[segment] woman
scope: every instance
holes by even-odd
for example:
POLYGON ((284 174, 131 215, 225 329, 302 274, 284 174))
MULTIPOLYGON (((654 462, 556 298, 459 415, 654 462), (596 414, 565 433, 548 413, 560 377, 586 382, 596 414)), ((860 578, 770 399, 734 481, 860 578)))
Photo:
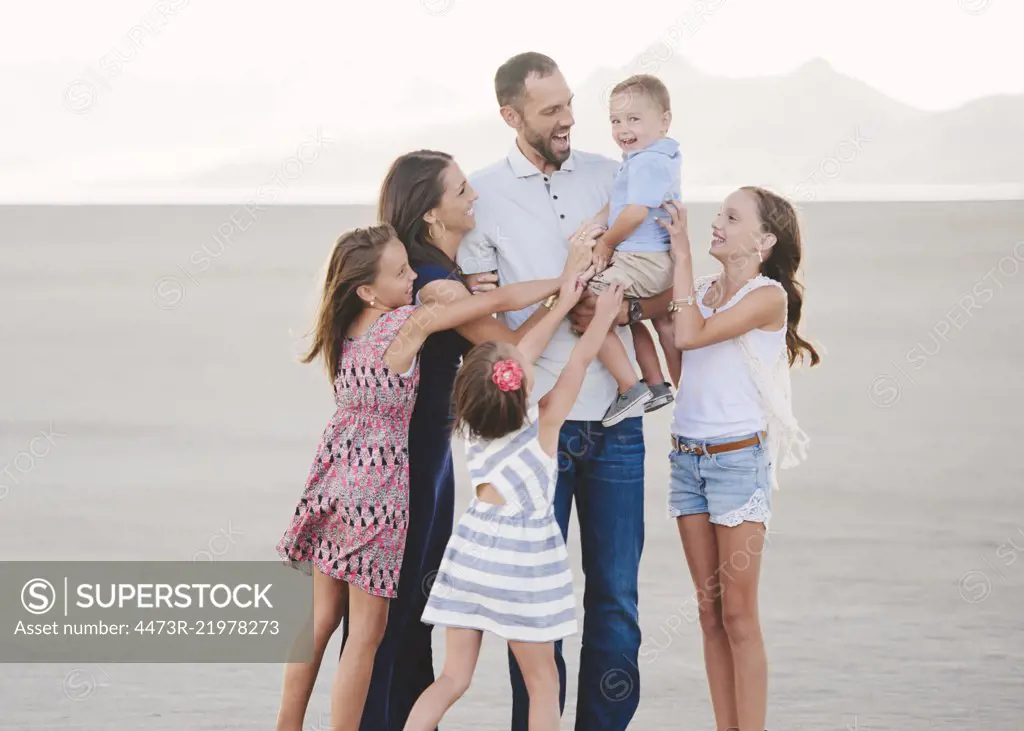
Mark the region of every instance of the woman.
MULTIPOLYGON (((419 621, 452 529, 454 517, 454 476, 451 450, 452 390, 461 357, 473 345, 490 340, 515 344, 549 311, 542 307, 515 332, 494 317, 485 317, 454 329, 429 336, 421 352, 421 384, 411 420, 409 436, 410 492, 410 519, 404 563, 400 574, 397 599, 392 602, 386 632, 376 655, 374 669, 361 727, 365 731, 400 731, 419 695, 433 683, 432 627, 419 621)), ((407 248, 411 264, 418 275, 414 282, 414 301, 426 305, 449 302, 472 295, 454 259, 464 236, 475 228, 473 204, 478 197, 451 156, 440 151, 422 150, 405 154, 394 161, 382 185, 378 206, 378 220, 392 225, 407 248)))
POLYGON ((797 358, 809 353, 812 367, 820 361, 814 347, 798 335, 803 287, 795 278, 801 259, 801 239, 795 210, 785 199, 758 187, 744 187, 730 194, 713 222, 710 254, 723 265, 720 273, 694 281, 685 213, 678 203, 665 204, 670 216, 662 225, 670 231, 674 258, 673 317, 676 343, 682 352, 682 381, 673 417, 669 514, 676 519, 685 555, 696 588, 708 681, 718 730, 763 731, 767 710, 767 664, 758 616, 757 595, 761 556, 777 466, 795 464, 805 438, 793 418, 789 396, 789 369, 797 358))

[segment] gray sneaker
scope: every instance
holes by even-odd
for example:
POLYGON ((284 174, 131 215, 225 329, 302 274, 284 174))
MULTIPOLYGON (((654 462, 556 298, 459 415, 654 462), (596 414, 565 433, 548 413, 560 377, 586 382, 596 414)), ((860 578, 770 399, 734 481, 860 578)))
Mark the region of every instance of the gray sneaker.
POLYGON ((604 426, 612 426, 627 418, 643 415, 643 406, 650 400, 652 395, 649 387, 641 381, 624 393, 619 395, 609 407, 601 421, 604 426))
POLYGON ((669 404, 674 401, 674 396, 671 389, 671 385, 667 382, 649 387, 653 397, 645 403, 644 408, 645 413, 652 412, 669 404))

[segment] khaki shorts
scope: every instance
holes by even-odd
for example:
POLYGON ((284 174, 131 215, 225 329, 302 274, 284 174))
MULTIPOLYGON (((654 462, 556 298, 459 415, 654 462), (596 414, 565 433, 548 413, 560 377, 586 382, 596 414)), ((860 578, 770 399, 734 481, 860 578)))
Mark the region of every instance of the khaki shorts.
POLYGON ((588 285, 589 289, 597 294, 613 284, 621 284, 624 288, 624 297, 645 298, 656 296, 672 288, 674 264, 671 254, 667 252, 615 252, 612 257, 610 264, 605 270, 591 279, 588 285))

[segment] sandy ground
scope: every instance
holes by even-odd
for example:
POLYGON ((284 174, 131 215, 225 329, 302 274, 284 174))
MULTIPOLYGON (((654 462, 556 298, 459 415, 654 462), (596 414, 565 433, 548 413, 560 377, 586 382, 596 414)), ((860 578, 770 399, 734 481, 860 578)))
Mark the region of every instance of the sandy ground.
MULTIPOLYGON (((1024 501, 1020 494, 1024 343, 1024 203, 908 204, 809 205, 804 212, 806 305, 803 330, 821 346, 824 364, 794 375, 796 410, 812 440, 810 461, 783 474, 763 572, 761 607, 771 671, 769 729, 976 729, 1016 731, 1024 726, 1024 501)), ((223 248, 214 238, 234 208, 39 208, 0 208, 0 405, 0 555, 6 560, 191 560, 214 546, 217 561, 269 559, 301 489, 317 439, 333 405, 326 380, 317 368, 295 363, 315 302, 320 267, 336 235, 348 226, 371 222, 368 208, 287 208, 265 212, 223 248), (46 451, 36 437, 48 430, 55 436, 46 451)), ((280 665, 152 664, 11 664, 0 666, 0 729, 271 729, 280 691, 280 665)), ((642 701, 631 729, 711 729, 713 725, 703 672, 699 628, 691 616, 692 591, 674 524, 665 517, 668 411, 647 416, 647 539, 641 571, 642 701)), ((503 645, 487 640, 475 685, 442 726, 445 730, 507 728, 510 700, 503 645)), ((694 205, 690 218, 700 272, 710 270, 705 241, 713 208, 694 205)), ((329 662, 316 689, 306 727, 329 729, 329 662)), ((578 668, 579 636, 566 643, 571 677, 578 668)), ((575 692, 571 687, 563 727, 571 730, 575 692)), ((458 487, 460 506, 468 497, 463 474, 458 487)))

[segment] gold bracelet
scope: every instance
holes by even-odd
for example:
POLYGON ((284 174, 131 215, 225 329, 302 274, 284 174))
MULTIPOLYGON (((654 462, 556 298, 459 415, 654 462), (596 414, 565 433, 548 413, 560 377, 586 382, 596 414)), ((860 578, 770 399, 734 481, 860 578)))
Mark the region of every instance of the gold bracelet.
POLYGON ((557 293, 551 295, 543 301, 543 306, 550 310, 553 308, 558 301, 559 297, 557 293))
POLYGON ((675 299, 671 301, 668 307, 668 312, 672 313, 677 312, 682 310, 684 306, 693 306, 696 302, 695 297, 691 296, 684 299, 675 299))

